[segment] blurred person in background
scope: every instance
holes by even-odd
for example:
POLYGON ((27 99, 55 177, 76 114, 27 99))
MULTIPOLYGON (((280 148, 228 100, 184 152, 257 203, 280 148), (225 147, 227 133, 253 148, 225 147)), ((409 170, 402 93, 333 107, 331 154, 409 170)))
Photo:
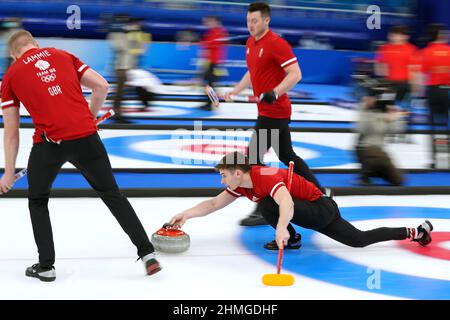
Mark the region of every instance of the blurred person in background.
MULTIPOLYGON (((410 88, 413 80, 412 76, 413 70, 412 70, 417 53, 417 48, 409 42, 409 31, 407 26, 399 25, 391 28, 388 34, 388 43, 381 46, 378 50, 376 56, 377 63, 375 69, 377 75, 384 78, 389 82, 396 94, 395 101, 397 106, 408 110, 408 98, 411 92, 410 88)), ((394 136, 393 143, 397 140, 404 142, 409 142, 405 134, 394 136)), ((402 131, 406 131, 407 127, 407 121, 398 120, 402 121, 398 124, 402 127, 402 131)))
POLYGON ((152 101, 154 101, 156 97, 156 90, 163 85, 159 78, 155 75, 149 71, 142 69, 131 69, 126 71, 127 79, 125 83, 127 87, 133 87, 143 105, 142 111, 146 111, 151 105, 152 101))
POLYGON ((137 18, 132 18, 127 31, 127 39, 130 46, 129 53, 136 57, 135 68, 127 70, 127 78, 126 85, 134 88, 138 96, 144 107, 141 111, 145 111, 150 106, 156 95, 155 90, 157 86, 161 85, 160 80, 153 74, 146 70, 138 69, 139 66, 142 65, 142 59, 144 55, 148 50, 151 42, 151 34, 143 31, 143 19, 137 18))
POLYGON ((199 41, 199 37, 198 34, 191 29, 182 29, 184 30, 177 31, 175 35, 175 41, 178 45, 182 46, 183 45, 189 45, 199 41))
POLYGON ((374 70, 374 61, 367 58, 358 57, 352 59, 353 68, 351 77, 353 82, 352 81, 353 86, 352 95, 358 103, 362 100, 362 98, 368 95, 369 91, 367 84, 369 82, 375 77, 374 70))
MULTIPOLYGON (((146 45, 150 40, 150 35, 141 30, 140 20, 131 17, 126 14, 119 14, 114 17, 114 21, 108 34, 107 38, 110 42, 114 51, 114 66, 116 82, 116 92, 114 98, 113 107, 115 114, 114 120, 119 123, 130 123, 122 115, 121 105, 125 91, 125 85, 127 81, 127 71, 137 68, 139 61, 139 56, 145 52, 146 45)), ((153 95, 147 95, 145 91, 140 87, 136 87, 137 92, 145 107, 147 106, 153 95)))
MULTIPOLYGON (((203 62, 203 68, 202 72, 203 76, 203 83, 213 87, 219 78, 221 70, 219 67, 220 63, 226 58, 226 49, 228 34, 224 27, 222 26, 220 18, 216 16, 205 16, 202 23, 206 26, 207 30, 201 39, 200 45, 201 55, 203 62)), ((212 103, 209 98, 208 98, 206 103, 200 107, 202 110, 211 111, 212 109, 212 103)))
POLYGON ((394 186, 399 186, 403 184, 403 176, 399 169, 395 166, 390 157, 384 148, 384 138, 387 133, 395 131, 395 126, 393 125, 398 117, 402 116, 403 112, 396 110, 394 106, 396 93, 387 82, 377 79, 366 79, 364 84, 367 89, 367 95, 362 98, 358 124, 356 130, 359 133, 355 150, 356 156, 362 167, 362 172, 359 183, 364 186, 371 185, 370 177, 379 177, 384 179, 394 186))
MULTIPOLYGON (((450 79, 450 46, 448 43, 448 32, 442 24, 433 24, 428 27, 428 44, 421 52, 418 78, 418 85, 425 85, 431 124, 433 133, 431 134, 432 156, 430 167, 435 169, 437 160, 437 150, 438 146, 446 148, 447 157, 450 157, 449 135, 450 137, 449 117, 450 101, 449 97, 450 79), (445 136, 438 139, 435 132, 439 130, 445 131, 445 136)), ((450 166, 450 160, 447 166, 450 166)))
POLYGON ((113 107, 115 114, 114 120, 119 123, 126 123, 130 122, 123 118, 121 110, 121 104, 123 97, 126 78, 126 71, 135 66, 134 57, 128 53, 128 42, 126 32, 126 25, 130 22, 130 17, 126 14, 117 14, 112 17, 110 29, 107 35, 107 39, 111 44, 113 51, 115 82, 116 80, 116 91, 114 96, 113 107))

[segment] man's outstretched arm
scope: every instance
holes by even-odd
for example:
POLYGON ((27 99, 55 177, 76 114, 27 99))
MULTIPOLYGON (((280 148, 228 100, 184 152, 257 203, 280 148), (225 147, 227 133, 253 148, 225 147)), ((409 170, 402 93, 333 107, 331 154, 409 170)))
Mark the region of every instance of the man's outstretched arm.
POLYGON ((237 198, 231 195, 226 191, 224 191, 215 197, 199 203, 199 204, 176 215, 171 219, 170 224, 176 226, 181 227, 187 220, 191 218, 204 216, 214 212, 223 208, 233 202, 237 198))

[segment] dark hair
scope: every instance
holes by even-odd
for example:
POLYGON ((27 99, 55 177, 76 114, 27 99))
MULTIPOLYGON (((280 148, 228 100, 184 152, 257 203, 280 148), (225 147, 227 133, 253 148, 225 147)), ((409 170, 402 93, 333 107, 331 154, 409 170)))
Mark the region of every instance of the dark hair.
POLYGON ((440 35, 445 28, 446 27, 442 24, 430 24, 427 28, 427 37, 428 42, 433 42, 438 40, 440 35))
POLYGON ((408 26, 404 25, 397 25, 390 28, 389 33, 397 34, 408 35, 409 35, 409 30, 408 26))
POLYGON ((250 4, 248 8, 248 12, 255 12, 259 11, 261 12, 261 16, 266 17, 270 17, 271 15, 271 9, 269 5, 267 3, 263 2, 254 2, 250 4))
POLYGON ((216 165, 215 167, 216 171, 223 170, 232 170, 239 169, 243 171, 244 172, 249 172, 251 167, 249 163, 249 159, 243 153, 236 151, 235 152, 229 153, 224 156, 216 165))

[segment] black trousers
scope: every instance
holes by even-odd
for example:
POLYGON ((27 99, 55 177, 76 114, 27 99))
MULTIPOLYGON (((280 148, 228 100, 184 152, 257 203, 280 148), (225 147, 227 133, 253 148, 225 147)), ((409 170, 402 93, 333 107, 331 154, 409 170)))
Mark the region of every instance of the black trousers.
POLYGON ((388 154, 381 148, 377 146, 356 146, 355 152, 358 159, 362 166, 362 174, 363 178, 376 177, 380 177, 386 180, 393 185, 398 186, 402 185, 404 180, 401 171, 395 167, 388 154))
POLYGON ((281 162, 288 166, 290 161, 294 161, 294 172, 313 183, 324 192, 324 190, 304 160, 299 157, 293 150, 290 131, 289 127, 290 119, 278 119, 259 116, 256 123, 254 132, 249 143, 248 152, 249 159, 251 164, 264 164, 263 159, 265 153, 272 147, 277 155, 281 162))
POLYGON ((204 71, 203 78, 205 83, 209 85, 209 86, 213 86, 216 82, 218 77, 216 76, 215 71, 217 64, 209 62, 204 71))
POLYGON ((410 93, 410 86, 408 82, 406 81, 391 81, 391 83, 392 87, 395 92, 396 96, 395 98, 396 102, 403 102, 405 99, 410 93))
POLYGON ((47 142, 40 143, 33 145, 28 162, 28 176, 29 192, 28 196, 31 219, 35 240, 39 254, 39 263, 44 267, 54 266, 55 255, 51 223, 49 215, 48 204, 51 186, 63 164, 70 161, 83 175, 107 206, 137 248, 138 257, 142 257, 155 251, 142 225, 127 198, 120 193, 114 177, 108 156, 99 136, 96 133, 85 138, 72 141, 63 142, 59 145, 47 142))
POLYGON ((153 92, 149 91, 142 87, 135 87, 135 90, 139 98, 143 104, 144 105, 144 109, 150 106, 151 102, 154 100, 156 95, 153 92))
MULTIPOLYGON (((449 91, 448 87, 440 86, 429 86, 427 89, 429 112, 430 118, 433 134, 431 135, 432 153, 432 161, 435 162, 436 160, 437 149, 436 145, 435 140, 436 131, 444 131, 446 136, 447 141, 450 137, 450 129, 449 118, 450 104, 449 91)), ((450 153, 450 147, 447 143, 447 153, 450 153)))
MULTIPOLYGON (((304 200, 294 199, 294 215, 291 222, 301 227, 317 231, 339 242, 352 247, 364 247, 379 242, 391 240, 402 240, 407 238, 407 228, 388 228, 384 227, 366 231, 362 231, 356 228, 350 223, 341 217, 337 204, 331 198, 324 196, 313 202, 304 200)), ((278 222, 279 214, 279 207, 271 197, 267 197, 258 202, 258 207, 264 217, 275 230, 278 222)), ((290 223, 288 229, 292 240, 295 235, 295 230, 290 223)))
MULTIPOLYGON (((203 75, 203 82, 211 87, 213 87, 216 82, 217 82, 218 78, 215 73, 215 70, 217 66, 218 65, 210 62, 205 67, 205 69, 203 75)), ((205 106, 211 108, 212 104, 208 96, 206 100, 205 106)))
POLYGON ((126 69, 117 69, 116 71, 115 69, 116 83, 116 92, 114 98, 113 105, 113 109, 117 119, 122 117, 121 110, 121 104, 124 96, 125 90, 125 83, 127 80, 126 69))

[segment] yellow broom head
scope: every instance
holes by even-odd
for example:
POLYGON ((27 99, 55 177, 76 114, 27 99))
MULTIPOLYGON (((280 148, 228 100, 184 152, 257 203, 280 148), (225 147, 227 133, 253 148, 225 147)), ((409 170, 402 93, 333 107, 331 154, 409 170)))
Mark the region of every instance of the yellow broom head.
POLYGON ((262 280, 263 284, 267 286, 290 286, 294 284, 295 279, 292 275, 288 274, 264 274, 262 280))

